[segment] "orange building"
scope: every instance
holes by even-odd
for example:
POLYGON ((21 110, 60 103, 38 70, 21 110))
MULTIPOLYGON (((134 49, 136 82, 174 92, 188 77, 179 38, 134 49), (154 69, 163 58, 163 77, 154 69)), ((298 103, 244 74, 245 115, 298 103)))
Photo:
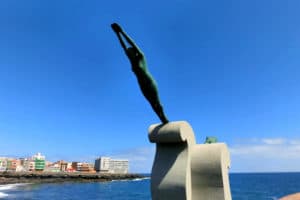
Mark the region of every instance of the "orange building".
POLYGON ((18 159, 9 159, 7 162, 7 170, 12 171, 16 171, 17 167, 21 165, 21 161, 18 159))

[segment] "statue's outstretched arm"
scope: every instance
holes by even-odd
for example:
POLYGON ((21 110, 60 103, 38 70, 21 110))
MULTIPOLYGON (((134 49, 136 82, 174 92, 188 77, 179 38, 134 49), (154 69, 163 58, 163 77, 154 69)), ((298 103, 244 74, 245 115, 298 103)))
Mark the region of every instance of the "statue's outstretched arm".
POLYGON ((139 48, 127 34, 123 31, 119 32, 121 33, 129 44, 139 52, 139 54, 143 55, 143 53, 139 48))
POLYGON ((121 33, 116 33, 121 45, 125 52, 127 49, 127 48, 120 34, 121 33))
POLYGON ((115 23, 111 25, 112 28, 116 34, 122 47, 124 50, 125 52, 127 49, 127 48, 120 34, 120 32, 121 28, 115 23))
POLYGON ((111 25, 112 29, 114 30, 118 37, 122 46, 124 49, 125 51, 127 48, 124 42, 121 37, 121 35, 125 38, 128 43, 129 44, 134 48, 141 54, 143 55, 143 53, 130 37, 127 35, 117 23, 115 23, 111 25))

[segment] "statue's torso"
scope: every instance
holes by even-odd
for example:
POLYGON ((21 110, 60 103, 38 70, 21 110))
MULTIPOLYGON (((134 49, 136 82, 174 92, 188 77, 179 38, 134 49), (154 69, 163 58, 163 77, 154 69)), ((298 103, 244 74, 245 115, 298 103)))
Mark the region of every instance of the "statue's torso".
POLYGON ((135 74, 137 78, 139 85, 144 95, 147 99, 157 95, 157 86, 155 81, 148 71, 147 68, 147 66, 145 58, 143 55, 136 56, 134 60, 130 60, 132 65, 132 70, 135 74))

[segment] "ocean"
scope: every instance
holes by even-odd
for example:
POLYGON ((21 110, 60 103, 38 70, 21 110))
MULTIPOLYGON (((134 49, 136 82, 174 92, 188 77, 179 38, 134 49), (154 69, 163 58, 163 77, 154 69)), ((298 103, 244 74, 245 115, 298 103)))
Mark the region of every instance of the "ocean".
MULTIPOLYGON (((95 183, 62 183, 40 184, 16 184, 0 185, 0 199, 15 200, 86 200, 139 200, 137 199, 147 200, 151 200, 150 191, 150 179, 135 179, 137 180, 125 181, 118 181, 95 183)), ((234 200, 275 200, 285 195, 292 193, 300 192, 300 173, 242 173, 238 174, 230 174, 230 179, 232 198, 234 200)))

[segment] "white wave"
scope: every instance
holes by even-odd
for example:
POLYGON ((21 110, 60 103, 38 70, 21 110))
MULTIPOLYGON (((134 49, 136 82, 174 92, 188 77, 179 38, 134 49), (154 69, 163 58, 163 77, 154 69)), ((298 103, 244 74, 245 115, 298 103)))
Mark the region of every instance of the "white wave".
POLYGON ((145 180, 150 179, 150 177, 147 177, 143 178, 138 178, 131 180, 134 181, 141 181, 145 180))
POLYGON ((18 187, 28 185, 28 183, 18 183, 16 184, 12 184, 0 185, 0 191, 11 190, 18 188, 18 187))
POLYGON ((127 182, 132 180, 129 179, 117 179, 115 180, 110 181, 112 182, 127 182))
POLYGON ((138 181, 142 181, 148 179, 150 179, 150 177, 146 177, 144 178, 127 179, 122 179, 112 180, 112 182, 123 182, 138 181))
POLYGON ((0 192, 0 199, 5 197, 9 196, 9 195, 2 192, 0 192))

